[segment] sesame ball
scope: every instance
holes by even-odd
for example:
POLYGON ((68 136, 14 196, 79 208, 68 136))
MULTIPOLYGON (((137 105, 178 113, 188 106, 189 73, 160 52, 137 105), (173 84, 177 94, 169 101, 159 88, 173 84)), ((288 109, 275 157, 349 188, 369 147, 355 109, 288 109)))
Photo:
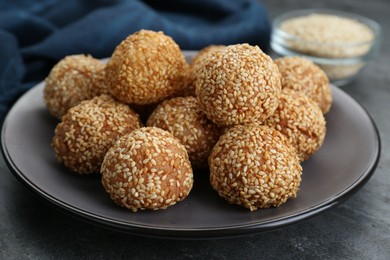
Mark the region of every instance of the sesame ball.
POLYGON ((105 189, 115 203, 134 211, 148 209, 164 209, 175 204, 187 197, 193 186, 193 174, 190 162, 185 148, 173 135, 166 131, 155 127, 143 127, 123 136, 110 148, 105 157, 101 169, 102 179, 102 183, 105 189))
POLYGON ((219 140, 213 149, 209 159, 210 167, 210 181, 213 188, 225 199, 230 203, 237 204, 250 209, 251 211, 261 208, 277 207, 283 204, 290 198, 295 198, 301 181, 302 168, 295 150, 288 141, 285 136, 278 131, 267 126, 252 123, 247 125, 237 125, 229 129, 219 140))
POLYGON ((302 92, 314 100, 318 105, 324 114, 328 112, 331 106, 332 98, 331 90, 328 77, 322 69, 306 58, 298 57, 283 57, 275 60, 276 65, 277 65, 282 76, 282 88, 290 89, 302 92))
POLYGON ((128 133, 141 126, 139 116, 126 105, 107 95, 102 95, 89 100, 83 101, 78 105, 72 108, 62 117, 62 121, 57 125, 53 139, 51 144, 58 160, 73 171, 81 174, 85 174, 99 172, 102 161, 107 151, 121 135, 128 133))
POLYGON ((109 93, 124 103, 143 104, 148 104, 161 101, 179 91, 182 86, 185 75, 185 70, 188 65, 179 47, 171 37, 167 36, 162 32, 157 32, 146 30, 141 30, 129 36, 117 46, 105 69, 107 82, 109 86, 109 93))
POLYGON ((213 52, 213 51, 222 49, 226 47, 227 46, 221 45, 211 45, 204 48, 197 53, 191 60, 191 62, 187 72, 187 77, 184 79, 186 80, 186 84, 183 89, 180 93, 179 96, 196 96, 195 91, 195 85, 197 74, 197 72, 202 65, 203 61, 206 60, 207 56, 213 52))
POLYGON ((280 75, 277 67, 269 56, 262 52, 259 47, 246 44, 229 45, 223 49, 214 51, 206 58, 198 72, 196 83, 196 94, 201 108, 206 114, 209 119, 219 126, 228 126, 253 122, 262 122, 271 115, 272 115, 277 106, 281 88, 280 75))
POLYGON ((105 81, 104 70, 105 65, 100 61, 88 55, 70 55, 61 60, 53 67, 45 81, 44 94, 44 98, 48 111, 57 118, 61 118, 68 110, 70 108, 80 103, 81 101, 90 99, 96 96, 107 93, 105 81))
POLYGON ((200 110, 197 99, 191 95, 187 97, 178 97, 163 102, 156 108, 147 121, 147 125, 158 127, 167 131, 174 135, 185 147, 189 155, 189 159, 194 167, 200 168, 208 166, 207 160, 212 149, 220 136, 218 127, 208 119, 204 113, 200 110))
POLYGON ((264 124, 274 128, 284 134, 297 150, 297 154, 301 161, 307 160, 312 155, 320 148, 324 140, 326 132, 326 122, 321 110, 314 101, 301 92, 294 91, 289 89, 284 89, 280 97, 280 101, 275 113, 266 120, 264 124))

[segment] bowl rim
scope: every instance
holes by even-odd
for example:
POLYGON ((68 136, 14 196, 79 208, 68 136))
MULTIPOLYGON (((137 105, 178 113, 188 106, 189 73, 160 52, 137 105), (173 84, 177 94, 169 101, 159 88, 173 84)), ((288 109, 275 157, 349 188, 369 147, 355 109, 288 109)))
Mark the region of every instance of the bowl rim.
POLYGON ((286 39, 304 43, 315 44, 322 46, 327 46, 343 48, 350 47, 357 47, 361 45, 372 45, 371 48, 380 43, 382 36, 382 31, 381 27, 377 22, 373 20, 358 14, 343 11, 328 9, 296 9, 289 11, 285 12, 275 17, 272 22, 272 33, 273 37, 277 36, 286 39), (322 41, 309 41, 295 35, 286 32, 280 29, 280 24, 288 19, 306 16, 311 15, 309 14, 325 14, 334 15, 355 20, 361 23, 371 29, 374 35, 373 39, 368 41, 364 41, 348 42, 348 43, 337 41, 330 42, 322 41))

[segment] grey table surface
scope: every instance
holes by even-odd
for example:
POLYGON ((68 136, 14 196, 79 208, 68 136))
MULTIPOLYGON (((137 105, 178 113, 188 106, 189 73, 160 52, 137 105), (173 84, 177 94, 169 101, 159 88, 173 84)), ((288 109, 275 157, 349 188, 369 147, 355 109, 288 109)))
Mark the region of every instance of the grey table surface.
POLYGON ((79 220, 69 216, 48 205, 23 186, 12 174, 5 164, 3 158, 0 159, 0 259, 185 259, 258 259, 262 258, 297 259, 390 259, 390 102, 390 27, 390 2, 383 0, 368 1, 362 0, 337 0, 325 1, 295 0, 268 0, 262 1, 268 9, 271 18, 285 11, 303 8, 326 8, 342 10, 357 13, 376 20, 383 28, 384 38, 380 55, 364 69, 355 81, 341 88, 366 108, 378 126, 382 143, 382 153, 376 172, 365 186, 357 193, 342 204, 310 219, 278 230, 234 238, 211 240, 167 240, 128 235, 105 229, 79 220))

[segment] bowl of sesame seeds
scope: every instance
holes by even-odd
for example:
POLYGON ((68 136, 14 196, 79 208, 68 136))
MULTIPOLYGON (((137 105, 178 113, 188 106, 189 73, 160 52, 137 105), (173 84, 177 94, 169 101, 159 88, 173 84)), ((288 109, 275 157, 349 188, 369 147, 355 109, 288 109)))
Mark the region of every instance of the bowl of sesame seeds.
POLYGON ((280 56, 302 56, 309 59, 321 67, 326 73, 332 83, 337 86, 342 86, 351 82, 366 65, 370 61, 378 54, 381 40, 381 29, 378 23, 372 20, 359 15, 340 11, 330 10, 307 9, 287 12, 277 17, 273 20, 271 41, 271 47, 276 54, 280 56))

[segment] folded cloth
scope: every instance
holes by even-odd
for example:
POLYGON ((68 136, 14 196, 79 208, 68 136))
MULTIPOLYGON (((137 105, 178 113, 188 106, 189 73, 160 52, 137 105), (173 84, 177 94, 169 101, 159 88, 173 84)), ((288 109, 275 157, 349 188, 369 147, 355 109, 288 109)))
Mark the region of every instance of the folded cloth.
POLYGON ((264 50, 268 48, 270 33, 270 28, 265 8, 256 0, 237 0, 233 1, 217 0, 171 0, 167 1, 113 0, 44 0, 36 1, 14 0, 2 0, 0 4, 0 117, 1 121, 13 102, 24 92, 46 77, 53 65, 67 55, 85 53, 98 58, 109 57, 116 46, 129 35, 141 29, 148 29, 158 31, 162 31, 173 38, 183 50, 197 50, 211 44, 222 44, 247 43, 258 46, 264 50))

